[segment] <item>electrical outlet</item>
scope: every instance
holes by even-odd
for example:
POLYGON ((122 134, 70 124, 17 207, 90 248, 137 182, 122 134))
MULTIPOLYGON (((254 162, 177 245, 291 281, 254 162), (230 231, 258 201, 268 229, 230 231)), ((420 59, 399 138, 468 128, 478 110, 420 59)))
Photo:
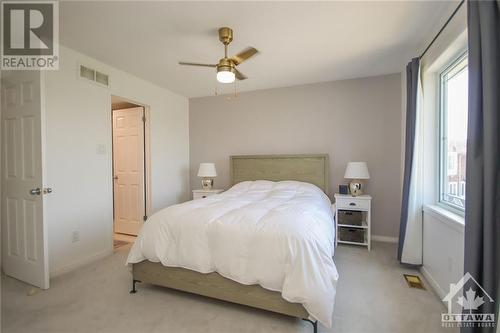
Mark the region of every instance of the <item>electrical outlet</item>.
POLYGON ((72 236, 72 242, 74 243, 79 241, 80 240, 80 236, 79 231, 73 231, 72 236))

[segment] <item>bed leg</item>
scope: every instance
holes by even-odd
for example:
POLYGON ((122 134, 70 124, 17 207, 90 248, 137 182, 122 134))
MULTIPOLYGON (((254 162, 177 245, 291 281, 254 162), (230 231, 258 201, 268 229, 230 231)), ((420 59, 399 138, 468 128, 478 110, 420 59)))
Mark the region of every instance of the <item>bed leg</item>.
POLYGON ((137 292, 136 288, 136 284, 137 282, 141 282, 142 281, 133 279, 132 286, 132 290, 128 293, 135 293, 137 292))
POLYGON ((318 330, 317 321, 313 321, 308 319, 302 319, 305 321, 310 322, 313 326, 313 331, 314 333, 318 333, 318 330))

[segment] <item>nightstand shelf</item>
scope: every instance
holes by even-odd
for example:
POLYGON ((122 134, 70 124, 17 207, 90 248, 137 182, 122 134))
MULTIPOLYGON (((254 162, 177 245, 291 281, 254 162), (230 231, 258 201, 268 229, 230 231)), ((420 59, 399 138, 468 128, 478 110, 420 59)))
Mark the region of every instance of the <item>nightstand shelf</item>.
POLYGON ((348 195, 335 194, 335 210, 336 232, 336 243, 353 245, 366 246, 369 251, 371 250, 371 196, 367 195, 363 195, 355 197, 348 195))
POLYGON ((368 246, 368 243, 366 242, 362 243, 358 242, 344 241, 338 240, 338 243, 345 244, 355 245, 368 246))
POLYGON ((344 224, 338 224, 338 227, 346 227, 353 228, 366 229, 368 228, 368 224, 366 222, 362 222, 362 224, 360 225, 344 224))

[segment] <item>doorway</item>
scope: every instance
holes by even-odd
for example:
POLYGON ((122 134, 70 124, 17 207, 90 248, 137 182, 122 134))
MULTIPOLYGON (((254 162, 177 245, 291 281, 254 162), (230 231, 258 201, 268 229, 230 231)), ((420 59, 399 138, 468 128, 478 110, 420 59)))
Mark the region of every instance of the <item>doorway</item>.
POLYGON ((115 250, 134 241, 148 215, 150 198, 149 191, 149 137, 148 108, 144 105, 116 96, 111 96, 112 130, 113 210, 113 227, 114 231, 113 240, 115 250))

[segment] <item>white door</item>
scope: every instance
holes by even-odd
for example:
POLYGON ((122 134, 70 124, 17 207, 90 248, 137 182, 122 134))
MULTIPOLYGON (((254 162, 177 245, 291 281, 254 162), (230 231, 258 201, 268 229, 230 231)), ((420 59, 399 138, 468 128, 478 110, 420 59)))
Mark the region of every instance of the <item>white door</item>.
POLYGON ((47 227, 43 217, 43 200, 42 157, 42 122, 41 73, 37 71, 16 71, 10 73, 2 79, 2 114, 1 118, 2 128, 2 183, 1 206, 2 221, 1 225, 2 235, 2 265, 6 274, 15 278, 44 289, 49 287, 48 255, 47 238, 47 227))
POLYGON ((137 235, 143 223, 145 214, 144 160, 144 128, 143 124, 144 110, 140 107, 113 111, 113 154, 114 186, 114 232, 123 233, 133 235, 137 235))

